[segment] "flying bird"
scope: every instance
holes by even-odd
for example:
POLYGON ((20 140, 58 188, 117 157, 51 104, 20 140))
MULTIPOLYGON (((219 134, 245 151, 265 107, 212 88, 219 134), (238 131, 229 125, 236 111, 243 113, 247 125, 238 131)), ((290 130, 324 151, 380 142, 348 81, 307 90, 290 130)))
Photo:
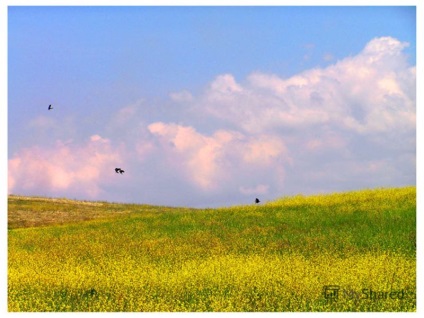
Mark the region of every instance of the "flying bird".
POLYGON ((256 197, 255 202, 256 204, 260 202, 261 201, 257 198, 256 197))
POLYGON ((120 172, 119 170, 120 174, 123 174, 125 171, 121 169, 120 168, 120 172))
POLYGON ((118 173, 121 171, 121 168, 115 168, 115 172, 118 173))
POLYGON ((48 110, 52 110, 53 108, 51 104, 48 106, 48 110))

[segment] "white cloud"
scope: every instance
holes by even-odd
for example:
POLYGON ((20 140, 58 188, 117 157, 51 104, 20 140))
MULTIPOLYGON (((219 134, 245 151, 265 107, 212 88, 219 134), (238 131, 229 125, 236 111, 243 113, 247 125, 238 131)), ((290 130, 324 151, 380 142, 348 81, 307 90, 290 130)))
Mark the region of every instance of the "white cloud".
POLYGON ((231 74, 222 74, 224 75, 220 75, 211 83, 210 88, 210 92, 216 96, 220 95, 223 96, 236 93, 240 93, 243 91, 242 87, 238 84, 236 82, 234 78, 231 74))
POLYGON ((164 153, 164 157, 167 158, 169 164, 180 170, 183 176, 202 189, 207 190, 227 189, 228 184, 240 181, 237 176, 250 174, 252 170, 274 169, 275 165, 290 160, 287 150, 283 141, 276 136, 246 136, 239 132, 224 130, 218 130, 210 136, 201 134, 190 126, 182 126, 175 124, 168 124, 157 122, 148 126, 149 131, 160 140, 160 149, 156 150, 164 153))
POLYGON ((97 142, 107 144, 109 143, 109 140, 101 137, 102 136, 100 136, 96 134, 97 135, 93 135, 90 137, 90 141, 95 142, 97 142))
POLYGON ((238 84, 230 74, 219 76, 211 83, 210 88, 198 101, 199 108, 214 117, 251 133, 255 133, 290 127, 298 129, 319 125, 331 124, 359 133, 376 133, 390 131, 394 129, 409 130, 415 129, 415 95, 413 87, 415 80, 415 67, 409 68, 402 50, 408 45, 390 37, 373 39, 357 56, 347 58, 323 69, 312 69, 286 79, 270 74, 254 73, 249 76, 246 85, 238 84))
POLYGON ((30 192, 40 194, 44 194, 49 193, 59 195, 70 192, 77 193, 82 196, 90 198, 96 198, 102 191, 101 186, 104 181, 103 176, 112 171, 115 163, 120 161, 120 155, 112 150, 109 140, 93 134, 84 146, 68 145, 58 141, 54 147, 46 148, 35 146, 22 149, 9 160, 9 173, 8 177, 9 185, 9 193, 13 193, 30 192))

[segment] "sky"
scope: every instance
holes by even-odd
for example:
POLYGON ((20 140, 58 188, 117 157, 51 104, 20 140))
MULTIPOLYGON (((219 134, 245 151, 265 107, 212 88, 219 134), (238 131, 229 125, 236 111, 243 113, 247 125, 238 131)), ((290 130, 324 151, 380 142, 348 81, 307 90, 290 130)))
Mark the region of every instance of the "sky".
POLYGON ((9 6, 8 11, 8 89, 8 193, 13 194, 193 207, 212 207, 254 203, 256 196, 263 202, 294 194, 311 194, 381 187, 416 185, 416 7, 295 7, 291 6, 265 7, 45 7, 9 6), (126 173, 116 174, 115 167, 121 167, 126 173))

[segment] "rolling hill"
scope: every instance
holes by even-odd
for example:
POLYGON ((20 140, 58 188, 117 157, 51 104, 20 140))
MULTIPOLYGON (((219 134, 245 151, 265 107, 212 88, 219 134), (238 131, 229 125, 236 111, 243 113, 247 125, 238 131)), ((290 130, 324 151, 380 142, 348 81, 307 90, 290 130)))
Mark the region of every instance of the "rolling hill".
POLYGON ((324 195, 284 197, 264 204, 205 209, 82 201, 10 195, 8 201, 8 311, 261 311, 416 311, 416 187, 397 188, 365 190, 324 195))

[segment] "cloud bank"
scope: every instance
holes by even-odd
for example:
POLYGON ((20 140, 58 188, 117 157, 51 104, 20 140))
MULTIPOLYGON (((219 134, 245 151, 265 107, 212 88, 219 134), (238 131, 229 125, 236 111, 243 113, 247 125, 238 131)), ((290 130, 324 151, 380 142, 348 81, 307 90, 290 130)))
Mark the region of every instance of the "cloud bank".
POLYGON ((120 154, 110 148, 110 141, 97 135, 92 135, 84 145, 68 145, 59 141, 52 147, 48 148, 42 148, 38 146, 23 149, 8 162, 9 168, 9 175, 8 177, 9 189, 18 189, 22 192, 29 191, 39 195, 55 195, 68 196, 71 192, 74 197, 82 196, 90 198, 95 198, 102 194, 101 184, 108 183, 107 175, 111 166, 120 161, 120 154))
MULTIPOLYGON (((416 67, 409 65, 403 50, 408 44, 390 37, 372 39, 358 55, 348 57, 325 68, 310 69, 288 78, 272 74, 255 72, 238 82, 231 73, 218 75, 199 94, 187 90, 171 93, 167 101, 153 107, 144 101, 121 107, 107 122, 94 127, 98 133, 90 136, 83 142, 43 144, 20 149, 9 161, 9 192, 86 198, 176 205, 209 206, 246 203, 252 203, 255 195, 270 200, 286 194, 334 191, 370 187, 415 184, 416 67), (113 170, 116 165, 124 165, 128 174, 117 181, 113 170)), ((32 129, 41 129, 37 124, 32 129)), ((47 122, 54 128, 55 123, 47 122)))

